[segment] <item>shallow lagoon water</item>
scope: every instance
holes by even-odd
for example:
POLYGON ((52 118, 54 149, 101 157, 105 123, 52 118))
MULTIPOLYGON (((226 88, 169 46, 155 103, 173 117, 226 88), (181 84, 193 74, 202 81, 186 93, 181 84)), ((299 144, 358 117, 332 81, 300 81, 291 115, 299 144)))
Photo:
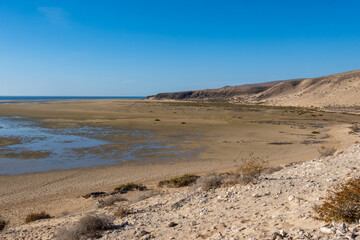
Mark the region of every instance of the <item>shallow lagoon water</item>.
POLYGON ((168 141, 169 139, 162 141, 156 140, 154 133, 146 130, 122 129, 107 127, 95 127, 75 125, 67 129, 49 128, 44 127, 41 123, 17 117, 0 117, 0 138, 13 139, 18 139, 12 144, 0 146, 0 174, 15 174, 46 171, 56 169, 65 169, 118 163, 122 161, 143 161, 150 160, 154 156, 158 159, 165 160, 188 157, 197 153, 190 151, 185 151, 176 147, 176 141, 188 140, 190 136, 183 136, 183 139, 178 139, 175 141, 168 141), (113 142, 107 139, 114 135, 123 136, 124 141, 113 142), (35 158, 20 155, 24 152, 38 153, 35 158))

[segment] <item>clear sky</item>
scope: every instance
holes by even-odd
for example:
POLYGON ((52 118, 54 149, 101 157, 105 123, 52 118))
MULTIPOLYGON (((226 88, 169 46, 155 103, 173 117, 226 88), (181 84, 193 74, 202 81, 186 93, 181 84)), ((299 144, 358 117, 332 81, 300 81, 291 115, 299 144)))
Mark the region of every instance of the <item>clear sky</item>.
POLYGON ((144 96, 162 92, 215 88, 231 85, 295 78, 320 76, 345 71, 360 69, 360 1, 356 0, 283 0, 241 0, 235 1, 217 0, 145 0, 141 1, 133 0, 124 1, 118 0, 0 0, 0 95, 111 96, 144 96))

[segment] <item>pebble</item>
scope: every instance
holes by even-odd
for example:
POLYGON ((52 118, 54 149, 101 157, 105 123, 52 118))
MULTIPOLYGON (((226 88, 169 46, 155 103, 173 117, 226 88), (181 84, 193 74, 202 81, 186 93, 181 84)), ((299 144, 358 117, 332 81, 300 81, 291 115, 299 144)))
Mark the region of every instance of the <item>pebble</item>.
POLYGON ((327 234, 332 234, 336 232, 332 229, 327 227, 321 227, 320 230, 322 233, 327 234))

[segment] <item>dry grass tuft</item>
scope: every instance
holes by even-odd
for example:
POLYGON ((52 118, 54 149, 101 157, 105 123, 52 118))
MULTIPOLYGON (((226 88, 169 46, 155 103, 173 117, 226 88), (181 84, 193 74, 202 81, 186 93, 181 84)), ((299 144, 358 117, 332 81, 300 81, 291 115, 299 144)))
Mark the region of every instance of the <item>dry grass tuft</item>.
POLYGON ((3 219, 2 218, 0 215, 0 231, 1 231, 5 228, 8 223, 8 222, 3 219))
POLYGON ((334 187, 334 190, 328 192, 328 195, 323 203, 314 207, 314 210, 318 215, 316 219, 328 222, 334 221, 336 222, 341 221, 351 223, 357 222, 360 218, 360 178, 353 178, 344 183, 339 184, 334 187))
POLYGON ((253 153, 250 153, 248 158, 245 159, 243 158, 237 168, 237 171, 244 175, 246 175, 253 178, 257 178, 261 173, 263 171, 268 168, 269 164, 268 160, 258 157, 255 157, 253 153))
POLYGON ((173 178, 169 180, 160 181, 158 184, 159 187, 165 187, 163 186, 172 187, 178 188, 181 187, 189 186, 195 183, 200 177, 192 174, 187 174, 180 177, 173 178))
POLYGON ((50 215, 43 211, 43 212, 38 213, 34 213, 27 215, 26 220, 25 218, 25 223, 27 223, 38 220, 43 219, 48 219, 53 218, 50 215))
POLYGON ((336 151, 336 149, 332 147, 328 147, 322 146, 319 149, 318 147, 318 151, 320 155, 320 157, 325 157, 332 156, 336 151))
POLYGON ((199 188, 204 191, 208 191, 214 189, 224 186, 231 186, 239 184, 245 185, 248 184, 253 181, 253 177, 250 177, 249 175, 230 173, 224 173, 226 174, 215 175, 217 174, 212 174, 205 177, 202 177, 199 179, 194 187, 199 188))
POLYGON ((115 188, 114 189, 115 192, 118 192, 125 193, 129 191, 137 190, 142 191, 146 190, 146 187, 144 185, 140 184, 130 183, 126 183, 128 184, 123 184, 115 188))
POLYGON ((98 206, 101 207, 105 207, 110 206, 116 203, 117 202, 127 201, 127 199, 114 195, 116 196, 112 196, 102 201, 98 206))
POLYGON ((96 238, 101 236, 100 232, 107 229, 111 228, 113 223, 113 218, 104 215, 100 216, 92 215, 88 215, 81 218, 79 222, 69 229, 61 229, 57 234, 56 239, 61 240, 75 240, 92 238, 96 238))
POLYGON ((221 187, 223 178, 225 177, 218 175, 213 174, 205 177, 202 177, 199 179, 194 187, 197 188, 199 188, 204 191, 208 191, 212 189, 215 189, 221 187))
POLYGON ((350 132, 348 133, 353 134, 360 132, 360 125, 358 123, 354 123, 350 128, 350 132))
POLYGON ((120 206, 115 210, 114 215, 117 217, 122 218, 130 214, 131 212, 130 208, 127 206, 120 206))
MULTIPOLYGON (((268 161, 260 157, 256 157, 251 153, 249 158, 241 160, 240 164, 237 165, 235 173, 227 173, 218 175, 214 174, 204 177, 200 178, 196 183, 195 188, 199 188, 205 191, 218 188, 222 186, 230 186, 234 185, 239 184, 245 185, 250 183, 257 179, 261 173, 269 169, 268 166, 268 161)), ((273 171, 277 171, 279 169, 274 167, 273 171)))

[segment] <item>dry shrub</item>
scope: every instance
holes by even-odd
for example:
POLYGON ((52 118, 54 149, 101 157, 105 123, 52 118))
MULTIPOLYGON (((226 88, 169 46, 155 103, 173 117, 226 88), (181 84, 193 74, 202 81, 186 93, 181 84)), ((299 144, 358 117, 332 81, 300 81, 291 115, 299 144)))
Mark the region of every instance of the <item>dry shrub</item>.
POLYGON ((61 216, 66 216, 70 214, 71 213, 67 210, 65 210, 61 212, 60 215, 61 216))
POLYGON ((114 215, 117 217, 122 218, 130 214, 131 212, 130 208, 127 206, 120 206, 115 210, 114 215))
POLYGON ((204 191, 210 191, 208 190, 219 188, 222 184, 223 176, 213 174, 205 177, 201 177, 197 182, 195 186, 195 188, 199 188, 204 191))
POLYGON ((6 226, 8 222, 3 219, 2 218, 0 215, 0 231, 2 231, 6 226))
POLYGON ((214 174, 204 177, 202 177, 199 179, 194 187, 197 189, 199 188, 204 191, 208 191, 214 189, 224 186, 231 186, 239 184, 245 185, 253 181, 253 178, 248 175, 231 173, 224 173, 226 174, 222 174, 218 175, 214 174))
POLYGON ((283 169, 283 167, 281 166, 276 166, 274 167, 270 167, 265 169, 260 173, 263 174, 272 174, 283 169))
POLYGON ((61 240, 76 240, 92 238, 96 238, 102 235, 99 233, 104 230, 108 229, 112 227, 113 220, 114 219, 104 215, 100 216, 92 215, 87 215, 85 216, 79 220, 79 222, 69 229, 61 229, 58 233, 56 237, 56 239, 61 240))
POLYGON ((350 128, 351 131, 348 133, 353 134, 359 132, 360 132, 360 125, 358 123, 354 123, 350 128))
POLYGON ((173 178, 169 180, 160 181, 158 185, 160 187, 165 187, 163 186, 172 187, 178 188, 181 187, 189 186, 195 183, 200 177, 192 174, 187 174, 180 177, 173 178))
POLYGON ((117 195, 113 196, 112 196, 108 198, 103 201, 97 206, 102 207, 110 206, 116 203, 117 202, 127 201, 126 199, 119 196, 115 196, 117 195))
POLYGON ((257 178, 261 173, 263 171, 268 168, 269 162, 267 162, 269 161, 259 157, 255 157, 253 153, 250 153, 248 158, 245 159, 243 158, 237 168, 237 171, 244 175, 246 175, 253 178, 257 178))
POLYGON ((316 218, 316 219, 328 222, 335 221, 341 221, 345 222, 352 223, 359 221, 360 217, 360 178, 353 178, 344 183, 341 183, 335 186, 333 190, 328 192, 328 195, 323 203, 314 207, 315 212, 319 215, 316 218))
POLYGON ((120 192, 125 193, 129 191, 137 190, 141 191, 146 190, 146 187, 144 185, 140 184, 130 183, 126 183, 128 184, 123 184, 115 188, 114 189, 115 192, 120 192))
POLYGON ((253 181, 253 177, 245 174, 238 174, 230 173, 226 174, 225 174, 222 180, 222 185, 225 186, 231 186, 239 184, 244 185, 251 183, 253 181))
POLYGON ((38 220, 42 219, 46 219, 53 218, 50 215, 43 211, 39 213, 34 213, 27 215, 27 216, 25 220, 26 224, 27 223, 38 220))
POLYGON ((249 158, 240 160, 242 161, 237 165, 235 173, 227 173, 218 175, 214 174, 204 177, 200 178, 196 183, 195 188, 199 188, 204 191, 208 191, 209 190, 218 188, 222 186, 230 186, 234 185, 239 184, 245 185, 250 183, 257 179, 259 175, 267 169, 268 169, 268 161, 263 159, 259 157, 255 157, 253 153, 251 153, 249 158))
POLYGON ((149 191, 144 194, 138 196, 134 199, 131 201, 135 202, 138 202, 152 197, 160 194, 160 192, 156 191, 149 191))
POLYGON ((320 155, 320 157, 325 157, 332 156, 336 151, 336 149, 332 147, 328 147, 322 146, 321 147, 317 149, 320 155))

